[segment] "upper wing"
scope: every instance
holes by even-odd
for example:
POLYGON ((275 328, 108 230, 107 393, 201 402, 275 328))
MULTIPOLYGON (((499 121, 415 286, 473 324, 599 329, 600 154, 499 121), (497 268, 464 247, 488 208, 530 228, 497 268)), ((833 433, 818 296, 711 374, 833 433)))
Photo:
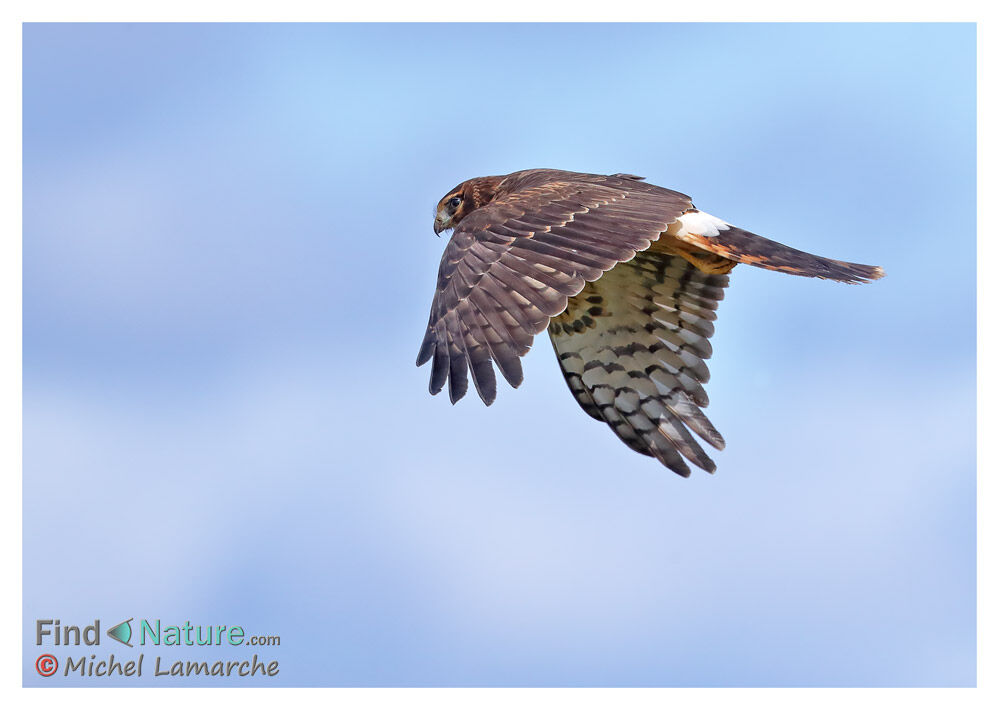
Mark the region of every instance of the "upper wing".
POLYGON ((835 260, 804 252, 733 226, 709 214, 691 209, 667 229, 667 235, 687 244, 733 261, 785 273, 835 280, 850 283, 862 283, 881 278, 885 274, 880 267, 835 260))
POLYGON ((707 274, 682 257, 663 253, 657 246, 616 267, 571 299, 565 313, 552 320, 548 329, 567 383, 584 410, 596 419, 606 422, 629 447, 640 453, 654 457, 680 475, 688 476, 691 471, 684 458, 712 473, 716 467, 691 432, 721 450, 724 440, 700 409, 709 403, 702 385, 710 378, 705 361, 710 355, 716 308, 728 283, 728 274, 707 274))
POLYGON ((646 249, 691 205, 688 196, 641 182, 630 176, 602 176, 556 171, 526 171, 508 176, 496 200, 468 215, 458 226, 442 257, 428 327, 417 361, 420 366, 433 357, 430 390, 435 395, 447 382, 452 403, 466 394, 469 367, 476 390, 487 405, 496 398, 496 379, 490 363, 495 361, 505 378, 516 388, 523 377, 519 358, 529 350, 534 335, 546 329, 550 318, 565 310, 568 298, 580 292, 586 282, 598 279, 606 270, 646 249))

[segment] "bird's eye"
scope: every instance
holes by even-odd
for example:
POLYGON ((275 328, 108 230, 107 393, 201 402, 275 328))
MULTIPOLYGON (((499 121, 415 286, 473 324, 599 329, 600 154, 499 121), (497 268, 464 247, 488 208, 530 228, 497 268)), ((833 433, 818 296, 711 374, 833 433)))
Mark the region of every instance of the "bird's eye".
POLYGON ((452 208, 457 208, 461 204, 462 198, 457 195, 449 200, 448 205, 452 208))

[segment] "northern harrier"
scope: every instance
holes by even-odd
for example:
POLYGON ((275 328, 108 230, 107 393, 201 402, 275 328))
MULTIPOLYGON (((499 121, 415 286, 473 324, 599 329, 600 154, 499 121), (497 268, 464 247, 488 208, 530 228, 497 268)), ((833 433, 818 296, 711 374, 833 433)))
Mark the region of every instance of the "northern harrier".
POLYGON ((628 174, 600 175, 541 169, 467 180, 446 194, 437 207, 434 231, 455 230, 442 258, 427 331, 417 359, 418 366, 433 358, 429 392, 436 395, 447 383, 452 404, 466 394, 469 370, 477 393, 488 406, 497 396, 493 361, 513 388, 524 380, 520 360, 530 349, 535 335, 547 328, 569 388, 587 414, 608 424, 633 451, 653 457, 683 477, 691 474, 685 458, 710 473, 716 468, 691 431, 719 450, 725 441, 701 410, 709 403, 704 387, 717 307, 735 264, 742 263, 786 273, 860 284, 882 277, 882 268, 822 258, 760 237, 694 208, 689 197, 628 174))

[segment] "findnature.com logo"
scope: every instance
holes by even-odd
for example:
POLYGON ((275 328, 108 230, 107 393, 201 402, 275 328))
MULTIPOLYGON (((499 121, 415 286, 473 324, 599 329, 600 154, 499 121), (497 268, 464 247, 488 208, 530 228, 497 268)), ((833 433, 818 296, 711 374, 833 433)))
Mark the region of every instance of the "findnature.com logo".
MULTIPOLYGON (((248 635, 241 625, 196 625, 187 620, 180 624, 165 623, 160 619, 136 619, 131 617, 106 629, 105 636, 129 648, 144 647, 187 647, 192 650, 215 648, 220 652, 235 647, 272 647, 280 645, 280 635, 248 635)), ((80 655, 68 654, 61 659, 52 653, 41 654, 36 660, 35 669, 41 677, 52 677, 62 670, 62 676, 78 675, 82 677, 140 677, 144 675, 146 654, 140 651, 137 657, 125 659, 116 658, 114 652, 105 657, 97 653, 80 655)), ((202 676, 229 677, 277 676, 280 670, 278 660, 261 660, 257 654, 237 660, 221 658, 206 660, 172 660, 157 653, 152 661, 151 677, 202 676)), ((59 619, 38 619, 36 623, 36 646, 50 645, 58 647, 101 646, 101 620, 85 626, 62 624, 59 619)))

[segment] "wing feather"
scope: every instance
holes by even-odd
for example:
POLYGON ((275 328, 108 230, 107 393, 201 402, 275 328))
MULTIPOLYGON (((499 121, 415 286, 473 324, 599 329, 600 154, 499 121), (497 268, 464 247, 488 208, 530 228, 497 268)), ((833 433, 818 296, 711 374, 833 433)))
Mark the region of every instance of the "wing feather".
POLYGON ((712 473, 716 467, 697 437, 716 448, 724 448, 724 440, 702 411, 709 401, 702 385, 710 378, 705 361, 711 354, 709 339, 715 330, 712 321, 703 315, 714 312, 728 282, 728 276, 704 273, 684 258, 659 251, 646 251, 608 271, 600 280, 586 285, 582 292, 570 299, 565 313, 552 320, 548 330, 570 390, 588 414, 607 423, 632 449, 656 458, 679 475, 690 475, 688 461, 712 473), (704 294, 695 314, 682 310, 680 306, 692 293, 704 294))

